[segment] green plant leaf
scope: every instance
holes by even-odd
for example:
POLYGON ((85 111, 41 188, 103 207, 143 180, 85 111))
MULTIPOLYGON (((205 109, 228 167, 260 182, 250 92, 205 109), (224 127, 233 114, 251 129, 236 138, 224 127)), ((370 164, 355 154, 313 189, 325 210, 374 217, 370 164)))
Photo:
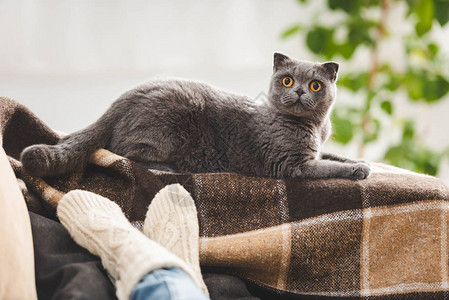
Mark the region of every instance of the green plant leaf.
MULTIPOLYGON (((442 153, 438 153, 423 145, 415 139, 411 139, 407 137, 398 144, 389 148, 384 155, 384 160, 387 162, 400 167, 412 170, 417 172, 424 173, 435 176, 438 172, 439 166, 441 162, 443 155, 442 153)), ((410 129, 408 126, 412 123, 408 122, 405 127, 403 136, 408 136, 409 134, 404 132, 410 129)))
POLYGON ((415 100, 416 101, 423 98, 423 89, 425 85, 425 78, 424 74, 416 72, 409 70, 401 79, 403 85, 402 85, 406 90, 411 100, 415 100))
POLYGON ((402 139, 405 141, 409 140, 413 140, 415 135, 415 125, 413 121, 408 120, 404 125, 403 130, 402 139))
POLYGON ((333 139, 337 142, 342 144, 346 144, 348 143, 353 139, 354 135, 355 124, 354 124, 350 121, 348 119, 342 118, 334 111, 333 115, 331 119, 333 124, 333 139))
POLYGON ((443 26, 447 24, 449 20, 449 1, 441 0, 434 0, 435 10, 435 17, 441 26, 443 26))
POLYGON ((384 88, 388 89, 387 90, 395 92, 400 86, 400 79, 396 76, 395 75, 388 72, 386 72, 387 74, 388 79, 386 83, 384 84, 384 88))
POLYGON ((368 83, 368 75, 365 71, 360 73, 351 73, 341 76, 337 82, 338 85, 346 88, 354 92, 356 92, 363 88, 367 88, 366 87, 368 83))
POLYGON ((358 10, 358 1, 356 0, 343 0, 345 1, 339 0, 328 0, 328 5, 330 9, 335 10, 340 9, 348 13, 352 13, 358 10))
POLYGON ((428 32, 432 27, 432 25, 434 17, 434 4, 433 0, 420 0, 415 6, 414 12, 417 16, 418 17, 418 21, 415 26, 415 30, 418 36, 421 36, 428 32))
POLYGON ((388 115, 392 115, 393 111, 393 106, 391 101, 390 100, 386 100, 382 102, 381 103, 381 109, 387 113, 388 115))
POLYGON ((429 69, 416 69, 410 70, 402 77, 403 86, 406 90, 410 99, 416 101, 421 100, 428 103, 435 102, 443 98, 449 91, 449 80, 440 74, 429 74, 429 69))
MULTIPOLYGON (((429 43, 427 46, 427 47, 429 54, 429 58, 431 59, 435 59, 435 58, 439 51, 439 46, 434 43, 429 43)), ((449 2, 448 3, 449 5, 449 2)))
POLYGON ((281 36, 284 39, 289 37, 297 33, 301 28, 301 26, 299 25, 294 25, 284 31, 281 36))
POLYGON ((344 43, 340 45, 338 45, 337 52, 339 52, 342 56, 344 58, 347 60, 351 58, 353 54, 357 47, 357 46, 350 43, 344 43))
POLYGON ((423 97, 426 102, 434 102, 440 99, 449 92, 449 83, 443 76, 439 75, 435 78, 435 79, 427 81, 427 82, 424 87, 423 92, 423 97))
POLYGON ((335 54, 335 45, 333 41, 333 30, 328 28, 320 27, 316 27, 309 31, 306 38, 306 42, 309 49, 314 53, 323 55, 330 58, 335 54))
MULTIPOLYGON (((406 151, 404 144, 399 144, 401 145, 392 146, 388 149, 384 155, 384 160, 387 162, 400 167, 404 167, 403 160, 407 160, 405 155, 406 151)), ((407 167, 405 167, 411 169, 413 168, 407 167)))
POLYGON ((374 40, 372 36, 372 29, 378 25, 378 23, 368 19, 364 19, 359 16, 352 16, 347 24, 348 30, 347 42, 353 44, 351 45, 357 46, 361 44, 364 44, 372 46, 375 44, 374 40))

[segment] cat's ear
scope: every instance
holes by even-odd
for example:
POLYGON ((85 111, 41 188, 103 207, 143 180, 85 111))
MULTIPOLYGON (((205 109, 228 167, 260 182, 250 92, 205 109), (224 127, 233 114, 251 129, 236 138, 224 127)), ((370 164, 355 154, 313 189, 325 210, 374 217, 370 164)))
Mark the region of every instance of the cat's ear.
POLYGON ((275 52, 274 54, 274 58, 273 71, 275 72, 277 71, 288 62, 291 60, 289 57, 281 53, 275 52))
POLYGON ((329 79, 332 81, 336 81, 337 77, 338 70, 339 68, 339 64, 335 62, 327 62, 322 64, 326 72, 329 76, 329 79))

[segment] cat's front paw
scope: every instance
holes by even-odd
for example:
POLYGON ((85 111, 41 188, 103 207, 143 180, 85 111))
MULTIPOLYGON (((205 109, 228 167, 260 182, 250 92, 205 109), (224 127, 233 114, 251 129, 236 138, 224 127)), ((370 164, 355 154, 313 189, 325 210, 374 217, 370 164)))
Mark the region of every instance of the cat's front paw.
POLYGON ((356 160, 355 163, 361 163, 366 165, 371 168, 371 163, 368 161, 361 159, 360 160, 356 160))
POLYGON ((371 172, 371 168, 368 164, 360 162, 358 163, 356 163, 352 168, 352 178, 357 180, 364 179, 370 176, 371 172))

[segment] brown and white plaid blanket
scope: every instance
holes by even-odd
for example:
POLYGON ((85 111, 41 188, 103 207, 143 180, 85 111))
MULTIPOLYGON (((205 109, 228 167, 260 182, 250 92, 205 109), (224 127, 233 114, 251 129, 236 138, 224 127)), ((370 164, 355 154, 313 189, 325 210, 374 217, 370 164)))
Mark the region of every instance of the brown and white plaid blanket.
POLYGON ((448 268, 448 234, 449 188, 438 179, 381 164, 373 164, 374 172, 367 180, 355 181, 344 179, 274 179, 250 177, 237 174, 175 174, 150 171, 133 162, 105 150, 96 151, 84 172, 53 178, 33 178, 23 172, 18 161, 22 149, 29 145, 39 143, 55 144, 59 137, 25 107, 10 99, 0 98, 0 132, 3 146, 18 176, 47 203, 54 207, 64 193, 73 189, 86 189, 110 198, 121 206, 129 219, 138 225, 144 218, 146 209, 154 195, 164 186, 171 183, 180 183, 191 193, 197 206, 200 226, 201 265, 216 267, 239 276, 258 286, 281 295, 312 298, 441 299, 448 297, 449 287, 448 268))

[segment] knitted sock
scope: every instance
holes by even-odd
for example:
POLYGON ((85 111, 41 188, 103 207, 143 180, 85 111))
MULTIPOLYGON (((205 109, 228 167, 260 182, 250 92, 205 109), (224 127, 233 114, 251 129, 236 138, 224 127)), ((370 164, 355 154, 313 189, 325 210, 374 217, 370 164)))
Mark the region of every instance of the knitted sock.
POLYGON ((201 281, 201 287, 207 295, 207 289, 202 278, 199 261, 199 228, 196 208, 193 200, 189 193, 179 184, 173 184, 165 187, 154 197, 148 209, 145 220, 143 230, 144 234, 184 260, 193 270, 197 280, 195 281, 201 281))
POLYGON ((85 191, 75 190, 66 194, 59 203, 57 209, 58 216, 61 222, 68 230, 73 239, 92 253, 100 257, 105 268, 116 281, 117 295, 120 300, 129 298, 133 288, 145 275, 154 270, 163 268, 176 267, 181 269, 192 277, 195 282, 201 287, 202 281, 197 280, 197 276, 189 266, 178 257, 157 243, 149 239, 131 225, 117 204, 99 195, 85 191))

